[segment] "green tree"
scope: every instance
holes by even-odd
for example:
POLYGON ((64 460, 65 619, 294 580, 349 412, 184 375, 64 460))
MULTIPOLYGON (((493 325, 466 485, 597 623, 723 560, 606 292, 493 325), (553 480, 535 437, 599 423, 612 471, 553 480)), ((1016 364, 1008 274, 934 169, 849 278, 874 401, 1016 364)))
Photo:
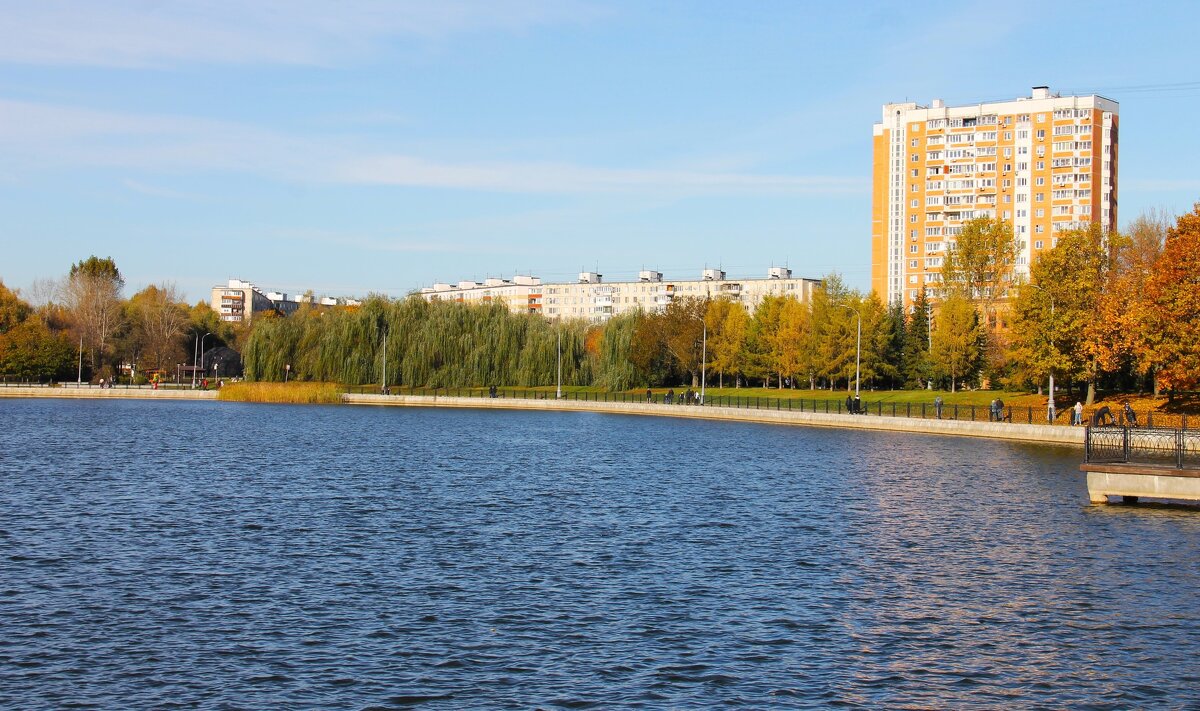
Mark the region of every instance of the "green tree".
POLYGON ((936 374, 950 380, 951 391, 955 391, 960 383, 976 375, 982 358, 981 340, 983 335, 978 312, 972 302, 964 294, 953 294, 940 303, 934 323, 933 342, 931 356, 936 374))
POLYGON ((903 375, 906 388, 923 388, 929 384, 933 376, 933 371, 930 355, 930 343, 932 336, 931 311, 926 289, 922 288, 913 304, 905 329, 903 364, 903 375))

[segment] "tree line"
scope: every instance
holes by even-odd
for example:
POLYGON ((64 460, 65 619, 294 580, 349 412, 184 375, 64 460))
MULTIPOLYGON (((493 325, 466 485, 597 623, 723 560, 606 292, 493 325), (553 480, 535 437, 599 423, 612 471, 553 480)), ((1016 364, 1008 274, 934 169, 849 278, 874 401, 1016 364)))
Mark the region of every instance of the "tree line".
POLYGON ((146 372, 174 373, 178 365, 192 363, 197 339, 208 333, 206 347, 222 346, 237 347, 247 331, 222 321, 204 300, 189 307, 172 283, 153 284, 125 299, 124 294, 125 280, 113 259, 93 256, 73 264, 63 278, 37 280, 25 295, 0 283, 0 377, 26 381, 111 379, 134 368, 144 381, 146 372))
POLYGON ((433 387, 555 384, 560 361, 563 384, 596 385, 617 390, 648 386, 697 385, 703 371, 711 385, 851 389, 858 371, 864 387, 953 389, 985 386, 1041 391, 1052 371, 1066 388, 1086 388, 1090 402, 1096 388, 1197 387, 1200 377, 1200 208, 1173 221, 1158 213, 1139 217, 1125 233, 1089 229, 1058 233, 1055 246, 1032 261, 1027 281, 1014 276, 1019 244, 1004 221, 981 219, 968 223, 945 258, 940 281, 918 293, 910 308, 884 305, 876 294, 850 290, 836 273, 825 278, 809 303, 787 296, 766 296, 753 312, 734 299, 677 298, 663 310, 620 315, 602 324, 547 320, 533 314, 513 314, 502 304, 474 305, 372 296, 358 309, 319 312, 303 309, 292 317, 264 322, 250 334, 244 355, 247 375, 254 379, 283 380, 288 368, 299 378, 360 384, 385 382, 390 385, 433 387))
POLYGON ((210 343, 242 350, 246 377, 256 380, 308 380, 423 387, 544 386, 560 382, 619 390, 649 386, 698 385, 702 371, 711 385, 852 389, 857 371, 865 388, 921 388, 1002 387, 1040 391, 1052 373, 1065 387, 1086 389, 1089 405, 1096 389, 1192 389, 1200 386, 1200 204, 1191 212, 1174 220, 1158 212, 1140 216, 1122 233, 1091 228, 1057 234, 1055 244, 1029 264, 1028 279, 1014 277, 1019 244, 1005 222, 980 218, 967 224, 945 257, 939 280, 919 290, 909 309, 884 305, 876 294, 849 289, 838 274, 828 275, 807 303, 788 296, 766 296, 753 312, 737 300, 679 298, 660 311, 619 315, 600 325, 510 312, 504 304, 473 305, 371 295, 358 307, 324 309, 305 305, 290 317, 260 317, 238 328, 221 321, 204 301, 187 307, 171 284, 151 286, 124 300, 124 280, 112 260, 93 257, 75 264, 61 281, 35 284, 28 300, 0 285, 0 373, 8 377, 73 379, 81 359, 85 378, 111 377, 124 362, 168 371, 189 359, 196 337, 212 332, 210 343))

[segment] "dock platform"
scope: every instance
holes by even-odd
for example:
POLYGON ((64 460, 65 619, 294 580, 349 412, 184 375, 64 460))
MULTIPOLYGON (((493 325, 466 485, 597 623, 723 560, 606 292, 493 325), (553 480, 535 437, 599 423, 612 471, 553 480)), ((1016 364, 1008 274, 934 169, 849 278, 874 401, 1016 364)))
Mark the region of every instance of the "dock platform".
POLYGON ((1136 503, 1143 498, 1177 501, 1200 502, 1200 430, 1101 426, 1087 428, 1085 435, 1085 461, 1079 469, 1086 473, 1089 498, 1092 503, 1108 503, 1111 497, 1119 497, 1125 503, 1136 503))

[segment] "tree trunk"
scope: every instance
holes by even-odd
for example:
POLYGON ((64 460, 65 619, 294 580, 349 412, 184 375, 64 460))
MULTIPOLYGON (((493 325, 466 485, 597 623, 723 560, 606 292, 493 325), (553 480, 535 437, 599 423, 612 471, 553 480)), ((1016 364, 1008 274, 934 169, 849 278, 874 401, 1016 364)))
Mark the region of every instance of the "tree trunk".
POLYGON ((1096 391, 1094 376, 1093 379, 1089 380, 1087 390, 1085 406, 1089 407, 1094 404, 1096 391))

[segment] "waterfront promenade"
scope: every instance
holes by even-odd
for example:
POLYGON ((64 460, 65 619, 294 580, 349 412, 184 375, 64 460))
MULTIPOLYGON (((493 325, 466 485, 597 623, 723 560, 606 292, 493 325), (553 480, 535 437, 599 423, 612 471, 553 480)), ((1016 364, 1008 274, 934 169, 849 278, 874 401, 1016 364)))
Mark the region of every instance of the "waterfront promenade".
MULTIPOLYGON (((353 405, 459 408, 503 410, 572 411, 760 423, 785 425, 949 435, 1082 446, 1084 439, 1084 428, 1075 427, 937 419, 890 417, 719 406, 683 406, 652 403, 464 397, 458 396, 354 394, 342 394, 342 403, 353 405)), ((215 400, 218 391, 136 388, 0 387, 0 397, 29 398, 196 400, 215 400)))
POLYGON ((1076 445, 1083 446, 1085 428, 1075 427, 950 420, 883 417, 870 415, 857 415, 717 406, 685 406, 650 403, 556 400, 552 399, 539 400, 419 395, 344 394, 343 402, 350 404, 388 406, 466 408, 507 410, 580 411, 632 415, 721 420, 759 423, 934 434, 1076 445))

